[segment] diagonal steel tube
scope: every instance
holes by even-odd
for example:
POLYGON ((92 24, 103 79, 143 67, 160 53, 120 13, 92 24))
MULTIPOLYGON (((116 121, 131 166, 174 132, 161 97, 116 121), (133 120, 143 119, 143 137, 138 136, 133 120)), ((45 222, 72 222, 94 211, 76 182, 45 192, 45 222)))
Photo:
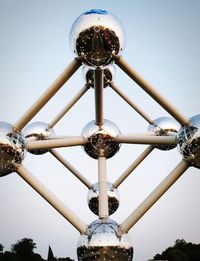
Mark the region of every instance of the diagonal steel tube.
POLYGON ((89 87, 86 83, 85 85, 74 97, 60 112, 49 124, 49 128, 53 128, 62 118, 77 102, 87 91, 89 88, 89 87))
POLYGON ((108 202, 107 185, 106 168, 106 158, 104 157, 99 157, 98 160, 98 173, 99 191, 99 218, 102 219, 107 219, 109 215, 108 208, 108 202))
POLYGON ((148 123, 153 124, 154 124, 153 120, 140 108, 127 96, 116 86, 114 82, 110 82, 109 84, 112 89, 123 99, 134 109, 137 113, 145 119, 148 123))
POLYGON ((24 128, 28 122, 32 120, 32 119, 43 107, 56 93, 64 84, 76 71, 81 65, 80 59, 76 58, 77 59, 74 59, 60 75, 50 86, 39 98, 39 99, 35 101, 31 107, 24 113, 18 121, 14 124, 15 128, 20 130, 24 128))
POLYGON ((33 141, 28 141, 26 145, 28 150, 39 149, 45 149, 58 148, 63 147, 76 146, 83 145, 86 143, 86 139, 84 137, 80 136, 81 137, 77 136, 79 137, 72 137, 60 139, 41 140, 33 141))
POLYGON ((77 216, 68 208, 53 194, 38 180, 22 165, 14 164, 16 171, 28 184, 46 200, 51 206, 55 209, 67 220, 82 234, 86 232, 87 230, 87 225, 77 216))
POLYGON ((113 56, 117 65, 131 78, 147 93, 159 104, 172 116, 182 125, 187 124, 188 122, 188 118, 187 118, 181 113, 168 101, 153 87, 138 74, 134 69, 130 67, 123 57, 121 55, 120 57, 114 54, 113 55, 113 56))
POLYGON ((104 88, 103 75, 104 74, 103 70, 99 69, 95 69, 97 70, 94 70, 94 80, 95 98, 95 109, 96 119, 96 123, 98 126, 102 126, 104 121, 103 116, 103 86, 104 88))
POLYGON ((56 159, 64 165, 67 169, 71 171, 71 173, 79 179, 84 185, 88 187, 88 189, 90 189, 92 185, 93 184, 89 182, 78 170, 74 167, 59 153, 56 150, 52 149, 51 148, 50 152, 56 159))
POLYGON ((116 140, 120 143, 140 144, 146 144, 163 145, 173 145, 177 144, 177 141, 176 136, 157 136, 135 135, 118 135, 116 138, 116 140))
POLYGON ((151 146, 148 146, 140 156, 125 170, 122 174, 113 184, 116 188, 119 187, 119 186, 137 167, 152 151, 154 148, 154 147, 150 145, 151 146))
POLYGON ((187 162, 182 160, 172 171, 149 195, 136 209, 136 210, 132 212, 133 213, 129 215, 129 217, 125 219, 121 226, 124 231, 128 232, 144 214, 157 202, 160 198, 177 180, 184 172, 188 169, 189 165, 187 162))

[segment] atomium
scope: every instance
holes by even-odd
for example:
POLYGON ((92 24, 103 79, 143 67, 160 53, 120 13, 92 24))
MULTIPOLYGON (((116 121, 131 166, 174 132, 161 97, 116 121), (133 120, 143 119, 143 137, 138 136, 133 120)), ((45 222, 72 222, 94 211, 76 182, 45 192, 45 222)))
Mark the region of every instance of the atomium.
MULTIPOLYGON (((113 81, 115 74, 115 68, 114 66, 110 66, 108 67, 103 70, 104 74, 103 80, 104 82, 103 84, 104 88, 108 87, 110 82, 113 81)), ((94 69, 88 67, 84 67, 83 70, 84 78, 86 82, 90 87, 94 88, 94 69)))
MULTIPOLYGON (((155 133, 155 135, 160 136, 166 136, 173 135, 177 135, 178 132, 180 128, 180 124, 175 120, 173 118, 165 117, 160 117, 154 120, 154 124, 150 124, 147 131, 155 133)), ((176 145, 156 145, 155 148, 156 148, 163 151, 170 150, 176 147, 176 145)))
POLYGON ((178 144, 178 148, 180 152, 183 156, 183 158, 193 166, 197 168, 200 168, 200 114, 197 115, 190 118, 188 123, 181 127, 180 131, 179 131, 177 136, 178 144))
POLYGON ((14 168, 13 163, 15 163, 20 164, 23 160, 26 152, 26 148, 25 139, 22 133, 16 129, 15 128, 15 127, 8 123, 4 122, 0 122, 0 176, 3 176, 11 173, 15 170, 15 166, 14 168))
POLYGON ((120 261, 132 261, 133 255, 133 248, 128 237, 127 233, 124 233, 119 225, 114 221, 110 219, 106 220, 102 220, 98 219, 90 224, 86 233, 80 236, 77 249, 78 260, 84 261, 95 260, 100 261, 105 260, 109 261, 113 260, 120 261))
MULTIPOLYGON (((118 209, 119 205, 119 193, 117 189, 117 188, 113 187, 115 186, 109 182, 107 182, 107 187, 108 203, 109 215, 112 215, 118 209)), ((99 213, 99 203, 98 199, 99 195, 99 183, 94 183, 91 188, 88 192, 88 205, 90 209, 94 214, 98 215, 99 213)))
POLYGON ((96 159, 101 156, 101 157, 110 158, 115 155, 118 151, 120 147, 120 144, 116 141, 116 137, 120 134, 120 131, 116 125, 111 121, 105 119, 103 125, 101 126, 96 125, 94 121, 89 122, 84 128, 82 132, 82 136, 84 136, 87 140, 86 144, 83 147, 86 153, 91 157, 95 159, 96 159))
POLYGON ((84 63, 89 66, 96 67, 100 67, 109 65, 113 62, 112 53, 119 55, 122 51, 124 47, 124 32, 121 24, 117 18, 111 13, 104 10, 98 9, 92 9, 92 10, 85 12, 78 17, 72 26, 70 36, 70 40, 73 52, 78 56, 84 56, 84 63))
MULTIPOLYGON (((26 139, 26 142, 37 140, 44 140, 49 138, 50 137, 55 135, 55 133, 53 129, 48 127, 48 124, 47 124, 43 122, 33 122, 26 126, 26 127, 23 131, 23 133, 26 139)), ((49 151, 48 150, 42 149, 36 149, 34 150, 29 150, 29 152, 36 155, 40 155, 45 153, 49 151)))

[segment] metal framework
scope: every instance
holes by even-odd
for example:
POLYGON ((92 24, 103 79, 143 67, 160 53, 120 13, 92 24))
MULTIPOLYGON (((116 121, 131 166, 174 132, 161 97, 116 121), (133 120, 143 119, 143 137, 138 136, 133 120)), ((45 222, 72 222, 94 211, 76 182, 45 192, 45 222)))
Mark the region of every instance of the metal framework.
MULTIPOLYGON (((29 152, 47 150, 62 164, 80 181, 89 189, 94 185, 88 180, 73 166, 61 155, 56 150, 55 148, 77 146, 87 146, 88 143, 95 143, 99 153, 95 154, 98 165, 98 184, 99 188, 98 203, 98 218, 105 224, 109 218, 109 199, 107 183, 107 178, 106 161, 108 157, 105 153, 106 148, 104 146, 107 141, 105 135, 100 135, 102 127, 105 123, 104 116, 104 87, 105 69, 98 66, 93 70, 94 85, 95 115, 95 125, 99 131, 99 135, 95 137, 95 141, 83 136, 66 137, 51 135, 42 139, 28 139, 25 146, 29 152)), ((112 184, 114 188, 118 188, 126 179, 145 159, 155 148, 176 147, 178 142, 177 133, 171 132, 164 129, 128 97, 117 87, 115 83, 111 80, 107 84, 115 92, 142 117, 151 125, 152 130, 143 133, 123 134, 119 134, 112 138, 112 142, 120 146, 121 143, 138 144, 145 144, 149 145, 139 156, 112 184), (160 130, 156 133, 153 128, 160 130)), ((129 216, 121 222, 120 227, 123 233, 127 233, 136 223, 159 199, 177 180, 190 166, 194 165, 190 160, 183 159, 171 172, 129 216)), ((16 172, 55 209, 80 232, 81 235, 88 235, 90 227, 85 222, 68 208, 57 198, 42 184, 21 164, 14 162, 12 164, 16 172)), ((19 132, 23 129, 67 81, 84 63, 84 55, 80 55, 79 57, 75 58, 52 84, 15 123, 13 129, 19 132)), ((113 62, 117 65, 135 82, 147 93, 183 127, 190 126, 190 121, 168 101, 153 87, 148 83, 125 61, 123 57, 113 52, 111 56, 113 62)), ((48 125, 49 129, 53 128, 62 118, 92 86, 89 80, 73 98, 48 125)))

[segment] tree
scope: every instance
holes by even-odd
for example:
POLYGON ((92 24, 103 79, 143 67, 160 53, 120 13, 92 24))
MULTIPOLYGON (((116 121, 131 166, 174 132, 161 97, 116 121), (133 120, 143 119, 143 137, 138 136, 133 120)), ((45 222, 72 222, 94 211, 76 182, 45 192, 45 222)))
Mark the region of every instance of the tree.
POLYGON ((169 247, 160 254, 156 254, 154 257, 154 260, 161 260, 180 261, 199 261, 200 259, 200 244, 196 244, 189 242, 188 243, 183 239, 178 239, 177 241, 176 239, 174 246, 170 247, 169 247))
POLYGON ((3 253, 4 246, 1 244, 0 245, 0 253, 3 253))
POLYGON ((16 242, 18 243, 13 244, 11 247, 11 252, 16 254, 20 256, 25 256, 27 257, 33 254, 34 253, 33 251, 35 247, 36 249, 36 244, 34 243, 32 239, 24 238, 19 241, 16 242))

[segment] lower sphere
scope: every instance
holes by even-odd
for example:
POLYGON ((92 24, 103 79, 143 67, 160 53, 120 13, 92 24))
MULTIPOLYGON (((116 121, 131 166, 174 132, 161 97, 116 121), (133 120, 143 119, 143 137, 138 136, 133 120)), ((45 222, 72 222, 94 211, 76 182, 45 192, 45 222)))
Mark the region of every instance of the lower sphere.
POLYGON ((114 221, 110 219, 106 220, 102 220, 98 219, 89 225, 87 233, 80 236, 77 249, 78 261, 89 261, 94 260, 101 261, 105 260, 106 261, 113 261, 111 260, 120 261, 132 261, 133 255, 133 248, 129 240, 128 234, 123 232, 120 226, 114 221))
POLYGON ((25 141, 25 139, 21 132, 15 129, 11 124, 4 122, 0 122, 0 176, 2 176, 6 175, 15 171, 15 166, 14 168, 13 163, 15 163, 20 164, 24 158, 26 150, 25 141))
MULTIPOLYGON (((117 188, 113 187, 115 186, 109 182, 107 182, 107 186, 108 202, 109 215, 112 215, 118 209, 119 205, 119 193, 117 189, 117 188)), ((88 205, 90 209, 94 214, 98 215, 99 211, 98 210, 99 206, 98 202, 99 196, 99 183, 95 183, 88 192, 88 205)))

